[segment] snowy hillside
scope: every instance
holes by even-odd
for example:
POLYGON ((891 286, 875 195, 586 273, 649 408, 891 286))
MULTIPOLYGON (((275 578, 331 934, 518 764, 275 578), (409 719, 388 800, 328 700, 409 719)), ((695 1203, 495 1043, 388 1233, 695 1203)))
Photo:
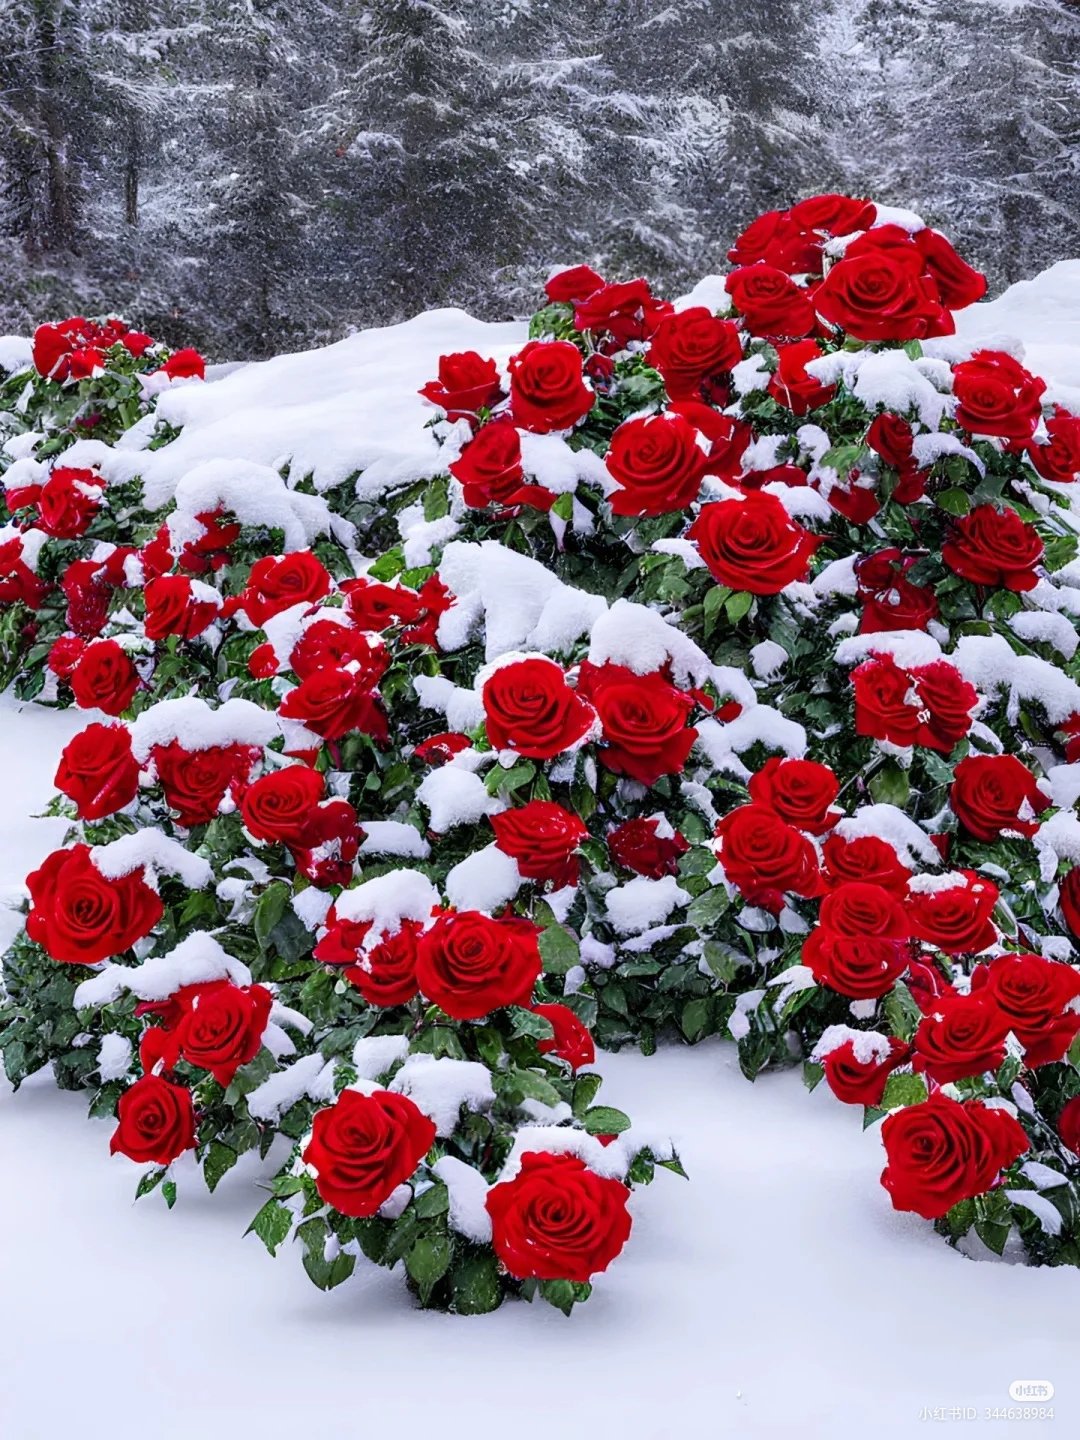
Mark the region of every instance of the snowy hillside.
MULTIPOLYGON (((92 1440, 250 1433, 271 1440, 308 1432, 333 1439, 428 1429, 454 1440, 498 1426, 522 1437, 709 1436, 904 1437, 921 1433, 924 1410, 1007 1406, 1010 1381, 1035 1376, 1056 1384, 1057 1434, 1080 1427, 1075 1365, 1077 1272, 967 1261, 913 1215, 896 1215, 879 1183, 881 1145, 822 1086, 808 1098, 797 1071, 744 1081, 727 1042, 600 1058, 612 1104, 625 1106, 645 1132, 673 1130, 692 1184, 665 1173, 633 1199, 636 1243, 571 1324, 549 1307, 516 1305, 471 1321, 417 1313, 394 1278, 375 1270, 327 1296, 313 1291, 298 1266, 268 1262, 255 1238, 237 1242, 250 1217, 255 1168, 243 1163, 211 1199, 194 1186, 182 1189, 176 1215, 151 1202, 131 1208, 132 1171, 107 1153, 108 1122, 86 1122, 83 1100, 34 1077, 17 1098, 0 1091, 0 1294, 6 1297, 0 1415, 3 1440, 46 1440, 71 1433, 92 1440)), ((444 309, 386 329, 364 331, 328 348, 241 367, 205 385, 175 385, 157 412, 184 429, 178 441, 152 454, 78 443, 69 463, 97 464, 113 480, 137 469, 162 494, 211 460, 274 466, 287 459, 329 488, 360 467, 370 483, 429 474, 438 464, 419 389, 443 352, 473 348, 502 360, 526 338, 524 324, 489 325, 444 309)), ((57 843, 62 823, 28 818, 49 800, 59 747, 86 722, 82 712, 47 713, 4 698, 0 714, 6 785, 0 887, 17 894, 27 869, 57 843)), ((1080 389, 1080 260, 1066 262, 959 317, 962 335, 1014 336, 1051 383, 1080 389)), ((1015 1433, 1003 1420, 990 1433, 1015 1433)))

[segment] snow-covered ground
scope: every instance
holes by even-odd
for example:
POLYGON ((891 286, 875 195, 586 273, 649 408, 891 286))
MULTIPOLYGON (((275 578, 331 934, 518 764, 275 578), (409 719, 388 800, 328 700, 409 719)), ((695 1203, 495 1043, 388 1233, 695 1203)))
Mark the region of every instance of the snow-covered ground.
MULTIPOLYGON (((466 1320, 414 1313, 398 1278, 373 1269, 327 1297, 314 1290, 290 1253, 271 1262, 255 1239, 239 1239, 258 1201, 253 1170, 229 1175, 213 1198, 190 1182, 172 1215, 154 1198, 133 1206, 133 1167, 107 1154, 108 1123, 87 1121, 82 1097, 58 1094, 41 1076, 0 1106, 0 1440, 120 1440, 315 1435, 331 1440, 428 1432, 449 1439, 497 1429, 523 1437, 773 1437, 890 1440, 953 1424, 990 1435, 1080 1434, 1080 1386, 1074 1360, 1080 1329, 1080 1275, 964 1260, 914 1217, 895 1215, 877 1181, 882 1162, 877 1134, 862 1135, 856 1116, 821 1090, 808 1098, 796 1073, 745 1083, 726 1044, 604 1058, 611 1103, 623 1104, 645 1128, 675 1131, 691 1184, 665 1174, 635 1197, 635 1241, 569 1322, 549 1307, 510 1306, 492 1316, 466 1320), (1057 1388, 1054 1421, 985 1419, 985 1411, 1008 1406, 1011 1380, 1050 1379, 1057 1388)), ((359 334, 326 351, 249 366, 212 385, 178 387, 164 402, 188 426, 179 444, 150 458, 167 481, 212 456, 272 463, 288 454, 332 484, 359 463, 419 473, 430 459, 416 387, 432 374, 440 350, 474 347, 502 355, 522 339, 521 326, 489 326, 443 310, 401 326, 359 334)), ((49 798, 58 749, 85 717, 52 714, 0 701, 0 752, 5 756, 0 888, 9 891, 57 840, 58 823, 27 818, 49 798)), ((1032 364, 1065 385, 1080 386, 1080 260, 1054 269, 962 319, 965 333, 1022 337, 1032 364)))

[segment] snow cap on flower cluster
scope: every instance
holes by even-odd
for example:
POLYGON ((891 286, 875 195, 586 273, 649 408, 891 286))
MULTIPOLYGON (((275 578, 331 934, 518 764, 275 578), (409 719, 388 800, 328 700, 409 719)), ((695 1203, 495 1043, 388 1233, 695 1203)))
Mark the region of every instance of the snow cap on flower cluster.
POLYGON ((158 702, 144 710, 129 726, 133 752, 140 761, 146 761, 154 747, 180 742, 186 750, 197 751, 236 744, 264 748, 280 733, 280 723, 275 712, 243 699, 230 699, 215 708, 194 694, 158 702))
POLYGON ((436 1132, 441 1138, 451 1135, 457 1127, 462 1106, 475 1113, 488 1109, 496 1102, 491 1073, 481 1062, 468 1061, 419 1053, 409 1056, 390 1082, 389 1089, 409 1097, 436 1124, 436 1132))
POLYGON ((334 903, 338 918, 355 922, 370 922, 372 927, 366 942, 372 945, 384 936, 396 934, 404 921, 429 922, 434 909, 440 904, 440 895, 429 879, 418 871, 403 869, 365 881, 355 888, 342 892, 334 903))
POLYGON ((123 836, 103 846, 94 847, 91 851, 91 860, 102 875, 109 879, 118 879, 140 869, 144 869, 147 882, 153 884, 158 872, 176 875, 190 889, 201 889, 209 885, 213 877, 212 867, 206 859, 194 853, 183 844, 156 828, 146 828, 123 836))
POLYGON ((476 634, 483 633, 485 658, 490 661, 510 651, 539 650, 552 655, 570 650, 578 639, 587 633, 608 604, 603 598, 566 585, 542 563, 521 555, 494 541, 477 543, 453 541, 445 547, 438 568, 440 577, 457 599, 455 604, 439 618, 438 640, 441 650, 458 650, 476 634))
POLYGON ((110 963, 76 989, 73 1002, 76 1009, 109 1004, 126 991, 145 1001, 165 1001, 184 986, 227 978, 240 987, 251 984, 251 974, 247 967, 226 952, 211 934, 199 931, 189 935, 172 950, 151 957, 135 967, 110 963))

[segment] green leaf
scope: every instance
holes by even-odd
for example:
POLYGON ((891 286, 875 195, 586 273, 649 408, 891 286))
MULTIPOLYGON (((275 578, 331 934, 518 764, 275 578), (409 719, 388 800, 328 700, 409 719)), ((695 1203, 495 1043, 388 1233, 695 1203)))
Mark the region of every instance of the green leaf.
POLYGON ((1010 1225, 987 1219, 976 1219, 974 1223, 975 1231, 984 1244, 997 1255, 1002 1255, 1010 1232, 1010 1225))
POLYGON ((493 795, 500 792, 511 793, 531 783, 536 774, 536 766, 528 760, 518 762, 507 770, 498 765, 492 766, 486 778, 486 786, 488 793, 493 795))
POLYGON ((554 1028, 548 1019, 522 1007, 513 1006, 508 1008, 507 1012, 512 1024, 512 1035, 517 1036, 527 1036, 541 1041, 551 1039, 554 1035, 554 1028))
POLYGON ((902 809, 907 805, 910 795, 910 784, 907 772, 893 760, 888 760, 872 777, 869 782, 869 789, 877 803, 890 804, 902 809))
POLYGON ((271 1255, 275 1255, 278 1247, 290 1233, 293 1221, 293 1213, 276 1199, 270 1199, 258 1212, 245 1233, 254 1232, 262 1241, 271 1255))
POLYGON ((545 929, 539 936, 539 948, 545 973, 552 974, 565 974, 573 967, 580 963, 580 951, 577 939, 564 927, 558 924, 553 924, 545 929))
POLYGON ((261 894, 254 908, 253 927, 260 950, 266 951, 271 933, 283 917, 291 895, 290 887, 284 881, 275 881, 261 894))
POLYGON ((887 1081, 880 1104, 880 1109, 889 1110, 921 1103, 927 1099, 927 1086, 920 1076, 913 1074, 892 1074, 887 1081))
POLYGON ((704 1034, 708 1025, 710 1013, 709 1001, 701 997, 689 1000, 683 1008, 679 1023, 684 1034, 688 1040, 693 1041, 700 1039, 704 1034))
POLYGON ((545 1301, 569 1316, 577 1298, 574 1284, 567 1280, 547 1280, 540 1283, 539 1292, 545 1301))
POLYGON ((755 598, 752 593, 744 591, 733 593, 726 602, 724 607, 728 620, 734 625, 749 612, 752 607, 755 598))
POLYGON ((965 516, 969 511, 971 507, 970 497, 966 491, 958 487, 944 490, 936 496, 936 504, 948 514, 959 517, 965 516))
POLYGON ((176 1203, 177 1195, 177 1186, 174 1180, 169 1179, 163 1182, 161 1188, 167 1207, 171 1210, 176 1203))
POLYGON ((884 1012, 894 1035, 905 1041, 910 1040, 921 1017, 921 1012, 911 993, 903 981, 897 981, 893 989, 884 1000, 884 1012))
POLYGON ((472 1315, 488 1313, 498 1308, 502 1299, 502 1285, 496 1259, 492 1254, 466 1260, 454 1268, 450 1278, 452 1294, 452 1309, 460 1315, 472 1315))
POLYGON ((718 622, 721 611, 732 594, 730 588, 725 586, 713 586, 705 595, 702 609, 706 639, 710 637, 718 622))
POLYGON ((222 1177, 237 1163, 238 1155, 233 1149, 215 1139, 210 1145, 203 1161, 203 1174, 208 1190, 212 1193, 216 1188, 222 1177))
POLYGON ((406 1270, 418 1287, 421 1303, 426 1304, 435 1285, 446 1273, 450 1265, 452 1250, 449 1236, 443 1233, 434 1233, 420 1238, 405 1257, 406 1270))
POLYGON ((447 1212, 449 1207, 449 1199, 448 1190, 445 1184, 437 1183, 418 1195, 414 1203, 414 1209, 417 1216, 423 1219, 434 1218, 447 1212))
POLYGON ((514 1069, 506 1075, 505 1083, 508 1089, 519 1092, 524 1098, 531 1099, 548 1106, 557 1106, 563 1098, 552 1084, 541 1076, 530 1070, 514 1069))
POLYGON ((597 1106, 587 1110, 582 1118, 586 1130, 589 1134, 598 1135, 620 1134, 630 1128, 631 1121, 625 1113, 613 1107, 597 1106))
POLYGON ((149 1172, 143 1175, 138 1182, 136 1192, 136 1200, 150 1193, 162 1183, 167 1173, 167 1168, 163 1167, 149 1172))

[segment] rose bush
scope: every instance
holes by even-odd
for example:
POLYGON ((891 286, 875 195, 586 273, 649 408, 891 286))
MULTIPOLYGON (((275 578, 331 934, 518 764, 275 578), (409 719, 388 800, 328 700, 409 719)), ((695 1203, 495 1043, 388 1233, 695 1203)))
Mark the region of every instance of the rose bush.
MULTIPOLYGON (((641 280, 609 283, 585 265, 553 275, 526 344, 505 365, 472 351, 444 356, 423 392, 440 452, 427 475, 316 497, 301 477, 266 472, 280 526, 247 507, 241 485, 146 511, 138 484, 57 477, 48 454, 13 456, 14 523, 0 541, 0 588, 23 692, 105 711, 65 752, 56 777, 71 843, 34 873, 28 927, 5 961, 4 1061, 14 1081, 43 1063, 121 1120, 114 1148, 154 1164, 141 1184, 175 1198, 173 1162, 191 1148, 211 1188, 244 1152, 292 1142, 254 1228, 272 1251, 293 1234, 312 1280, 326 1288, 348 1278, 359 1257, 404 1268, 420 1302, 475 1312, 517 1292, 570 1308, 627 1242, 627 1189, 676 1157, 636 1142, 625 1115, 596 1103, 595 1047, 734 1036, 746 1075, 793 1062, 882 1127, 887 1193, 953 1238, 1058 1264, 1080 1262, 1075 1103, 1080 1097, 1080 876, 1076 545, 1071 488, 1080 474, 1080 418, 1015 355, 958 340, 952 312, 983 297, 986 284, 940 233, 855 197, 820 196, 755 221, 733 245, 732 270, 670 304, 641 280)), ((41 387, 79 386, 78 346, 41 387)))

